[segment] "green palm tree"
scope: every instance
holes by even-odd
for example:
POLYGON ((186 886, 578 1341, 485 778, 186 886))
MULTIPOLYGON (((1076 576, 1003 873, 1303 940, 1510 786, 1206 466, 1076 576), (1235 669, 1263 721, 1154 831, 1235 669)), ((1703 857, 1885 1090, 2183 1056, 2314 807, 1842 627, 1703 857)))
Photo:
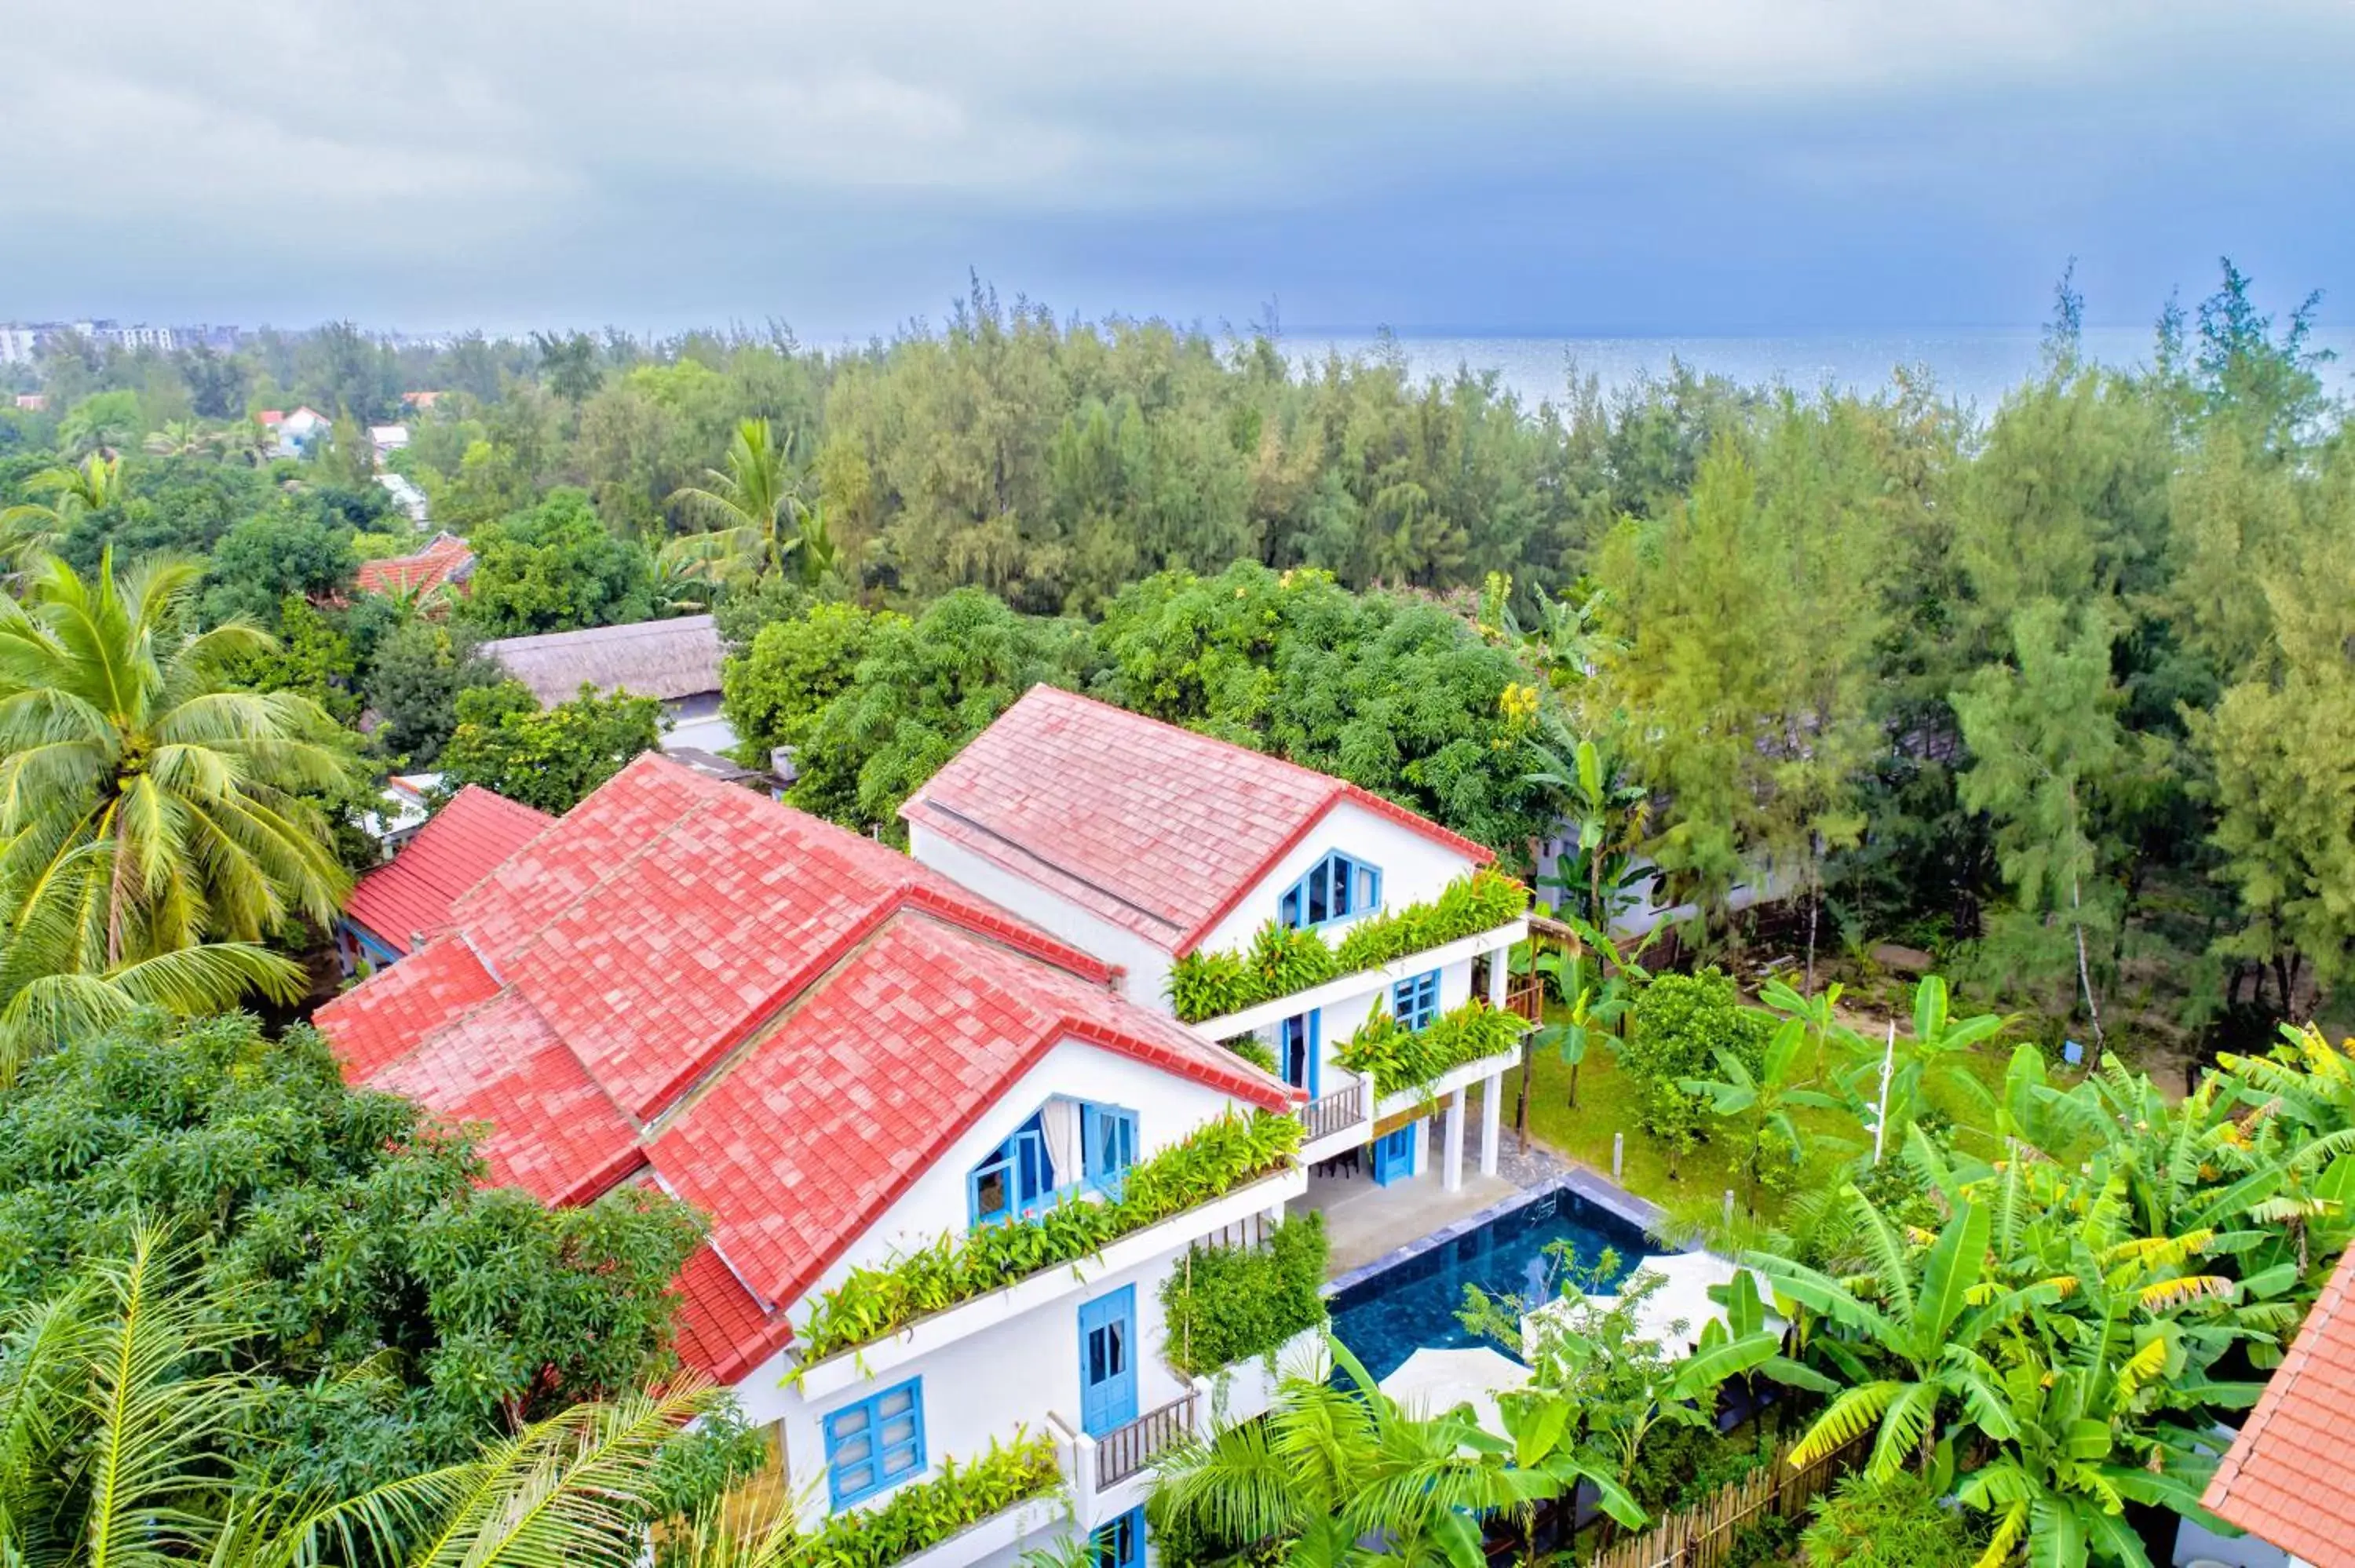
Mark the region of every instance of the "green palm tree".
POLYGON ((1182 1523, 1216 1540, 1243 1544, 1281 1542, 1290 1568, 1374 1563, 1481 1568, 1480 1516, 1524 1511, 1536 1501, 1562 1495, 1582 1478, 1598 1481, 1611 1502, 1643 1517, 1613 1479, 1569 1453, 1532 1441, 1533 1463, 1517 1463, 1515 1443, 1485 1433, 1460 1410, 1425 1421, 1400 1410, 1344 1346, 1327 1340, 1351 1386, 1294 1378, 1285 1380, 1268 1416, 1179 1446, 1161 1457, 1148 1509, 1157 1529, 1182 1523))
POLYGON ((788 559, 800 546, 808 509, 804 501, 801 481, 786 448, 776 443, 767 419, 748 418, 740 422, 730 442, 723 470, 708 470, 705 485, 682 487, 670 499, 725 541, 728 553, 755 577, 783 570, 788 559))
POLYGON ((230 1364, 229 1351, 246 1331, 229 1305, 190 1287, 194 1259, 150 1226, 138 1228, 126 1258, 89 1263, 60 1296, 15 1308, 0 1333, 0 1559, 17 1568, 159 1568, 180 1562, 217 1568, 309 1568, 324 1560, 371 1561, 390 1568, 624 1568, 642 1560, 645 1524, 658 1513, 660 1449, 690 1421, 714 1408, 714 1390, 690 1378, 666 1393, 572 1407, 442 1469, 394 1477, 353 1498, 320 1497, 237 1469, 232 1455, 240 1425, 257 1405, 260 1385, 230 1364))
POLYGON ((158 430, 148 435, 143 444, 144 450, 156 455, 175 457, 193 456, 213 445, 211 437, 197 420, 175 420, 167 422, 158 430))
POLYGON ((1747 1213, 1755 1217, 1759 1188, 1770 1151, 1769 1135, 1781 1140, 1791 1166, 1799 1164, 1806 1149, 1791 1113, 1794 1107, 1840 1109, 1843 1100, 1823 1092, 1802 1086, 1796 1075, 1809 1031, 1804 1019, 1785 1019, 1771 1036, 1755 1072, 1734 1051, 1716 1047, 1717 1077, 1679 1079, 1679 1088, 1708 1097, 1717 1117, 1743 1119, 1745 1146, 1742 1164, 1745 1183, 1747 1213))
POLYGON ((23 571, 34 558, 53 549, 80 515, 103 509, 121 498, 120 459, 91 453, 77 465, 57 465, 31 475, 22 487, 27 493, 49 497, 46 502, 26 503, 0 511, 0 555, 15 570, 23 571))
POLYGON ((25 603, 0 599, 0 885, 7 930, 38 941, 61 973, 96 976, 212 940, 255 943, 291 916, 328 924, 348 886, 320 809, 301 792, 324 789, 344 779, 347 755, 327 741, 333 722, 307 697, 228 689, 232 662, 272 647, 272 638, 240 620, 198 633, 188 629, 200 568, 186 562, 155 563, 117 579, 110 550, 88 580, 53 558, 40 565, 25 603))

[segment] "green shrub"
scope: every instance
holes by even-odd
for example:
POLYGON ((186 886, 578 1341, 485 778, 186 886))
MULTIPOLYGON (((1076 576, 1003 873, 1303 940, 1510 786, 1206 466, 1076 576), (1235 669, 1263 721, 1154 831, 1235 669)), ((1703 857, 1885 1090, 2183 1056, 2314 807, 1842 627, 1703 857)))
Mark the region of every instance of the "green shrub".
POLYGON ((1630 1033, 1618 1047, 1620 1065, 1639 1086, 1639 1119, 1645 1130, 1664 1143, 1689 1149, 1705 1125, 1709 1098, 1678 1087, 1679 1079, 1718 1076, 1717 1049, 1727 1048, 1754 1072, 1759 1066, 1773 1026, 1765 1017, 1743 1006, 1732 980, 1713 968, 1689 975, 1668 973, 1655 977, 1636 996, 1630 1033))
POLYGON ((1429 1084, 1456 1066, 1508 1050, 1528 1025, 1518 1015, 1493 1008, 1476 998, 1436 1018, 1422 1031, 1406 1030, 1387 1010, 1380 1009, 1335 1052, 1337 1063, 1352 1073, 1372 1073, 1380 1097, 1429 1084))
POLYGON ((1094 1256, 1114 1241, 1190 1208, 1197 1207, 1284 1165, 1296 1154, 1304 1128, 1295 1118, 1260 1110, 1248 1117, 1225 1116, 1125 1172, 1118 1197, 1106 1202, 1066 1201, 1033 1217, 941 1236, 922 1247, 872 1267, 854 1268, 839 1287, 819 1297, 799 1337, 806 1366, 1048 1267, 1094 1256))
POLYGON ((1178 1019, 1190 1023, 1218 1017, 1307 989, 1341 975, 1379 968, 1398 959, 1501 926, 1526 911, 1527 889, 1509 876, 1485 868, 1450 884, 1432 901, 1368 916, 1350 925, 1337 949, 1316 930, 1288 930, 1271 921, 1258 930, 1246 950, 1182 954, 1173 968, 1167 992, 1178 1019))
POLYGON ((1328 1255, 1321 1214, 1311 1212, 1276 1226, 1262 1247, 1194 1246, 1181 1267, 1166 1281, 1162 1290, 1167 1360, 1183 1375, 1206 1375, 1256 1356, 1271 1353, 1299 1333, 1325 1322, 1328 1314, 1320 1294, 1328 1255))
POLYGON ((1018 1433, 1009 1444, 994 1443, 980 1458, 963 1464, 945 1458, 937 1476, 900 1489, 878 1509, 836 1514, 818 1532, 799 1542, 789 1558, 801 1568, 883 1568, 944 1542, 963 1531, 1027 1499, 1047 1494, 1061 1484, 1056 1445, 1050 1436, 1018 1433))
POLYGON ((1812 1568, 1967 1568, 1979 1555, 1982 1544, 1959 1512, 1944 1505, 1923 1478, 1902 1472, 1885 1483, 1875 1483, 1859 1474, 1844 1478, 1831 1496, 1819 1499, 1801 1537, 1806 1561, 1812 1568))
POLYGON ((1252 1034, 1244 1034, 1222 1042, 1223 1046, 1235 1054, 1273 1075, 1278 1072, 1278 1064, 1273 1052, 1267 1044, 1252 1034))

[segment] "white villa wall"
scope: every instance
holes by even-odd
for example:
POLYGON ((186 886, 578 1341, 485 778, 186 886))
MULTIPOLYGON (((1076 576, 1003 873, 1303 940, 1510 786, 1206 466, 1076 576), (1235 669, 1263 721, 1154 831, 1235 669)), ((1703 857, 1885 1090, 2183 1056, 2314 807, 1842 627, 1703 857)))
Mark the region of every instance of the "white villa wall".
MULTIPOLYGON (((790 1481, 810 1525, 823 1520, 830 1506, 824 1482, 823 1417, 884 1387, 921 1375, 928 1477, 944 1457, 971 1458, 1019 1430, 1045 1432, 1051 1413, 1077 1428, 1080 1411, 1079 1312, 1082 1305, 1132 1285, 1135 1290, 1139 1414, 1176 1399, 1188 1388, 1165 1363, 1160 1288, 1185 1250, 1181 1245, 1096 1281, 1039 1309, 1021 1314, 828 1394, 808 1398, 785 1382, 794 1366, 791 1350, 782 1352, 735 1386, 746 1417, 757 1425, 781 1423, 790 1481)), ((944 1234, 969 1230, 968 1171, 1052 1096, 1116 1106, 1137 1113, 1140 1160, 1173 1144, 1238 1103, 1209 1087, 1076 1039, 1062 1040, 919 1176, 910 1189, 820 1277, 812 1295, 838 1285, 855 1265, 876 1265, 944 1234)), ((795 1323, 806 1319, 806 1300, 789 1308, 795 1323)), ((890 1496, 888 1489, 860 1502, 874 1507, 890 1496)))
MULTIPOLYGON (((1337 1053, 1349 1037, 1368 1021, 1378 1002, 1388 1010, 1387 985, 1378 985, 1336 1002, 1326 1003, 1319 1011, 1320 1069, 1316 1086, 1321 1093, 1330 1094, 1346 1083, 1347 1072, 1338 1065, 1337 1053)), ((1473 961, 1468 959, 1441 967, 1439 1007, 1444 1012, 1461 1006, 1472 997, 1473 961)), ((1281 1022, 1252 1032, 1273 1049, 1281 1031, 1281 1022)))
POLYGON ((911 853, 915 859, 1105 963, 1120 968, 1119 990, 1128 1000, 1168 1017, 1173 1012, 1166 991, 1173 957, 1129 930, 1107 921, 1039 885, 932 832, 920 823, 911 823, 911 853))
MULTIPOLYGON (((1259 927, 1276 916, 1283 894, 1325 855, 1337 850, 1380 868, 1383 906, 1390 909, 1433 898, 1447 884, 1473 870, 1473 860, 1401 823, 1345 800, 1329 811, 1207 935, 1200 946, 1210 952, 1246 945, 1259 927)), ((1336 941, 1348 929, 1350 919, 1319 927, 1336 941)))

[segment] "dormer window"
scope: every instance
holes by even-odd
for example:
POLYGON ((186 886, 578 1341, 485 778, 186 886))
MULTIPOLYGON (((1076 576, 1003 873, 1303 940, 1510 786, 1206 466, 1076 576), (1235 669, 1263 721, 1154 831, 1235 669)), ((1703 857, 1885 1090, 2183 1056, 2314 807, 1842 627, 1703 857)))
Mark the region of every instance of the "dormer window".
POLYGON ((1337 852, 1328 854, 1282 895, 1279 907, 1279 924, 1294 929, 1310 928, 1373 910, 1380 904, 1380 873, 1378 867, 1337 852))
POLYGON ((968 1183, 972 1224, 976 1226, 1005 1220, 1038 1209, 1053 1191, 1054 1184, 1041 1115, 1033 1116, 970 1172, 968 1183))

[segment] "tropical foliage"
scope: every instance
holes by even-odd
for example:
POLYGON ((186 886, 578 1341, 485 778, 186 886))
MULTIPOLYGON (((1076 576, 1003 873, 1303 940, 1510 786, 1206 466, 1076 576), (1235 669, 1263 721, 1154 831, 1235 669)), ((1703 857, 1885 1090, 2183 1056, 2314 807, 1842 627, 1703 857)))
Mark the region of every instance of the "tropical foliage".
POLYGON ((1527 889, 1508 875, 1483 868, 1450 883, 1431 900, 1374 914, 1350 923, 1337 946, 1315 929, 1288 929, 1270 921, 1255 934, 1250 946, 1241 951, 1193 951, 1180 956, 1173 966, 1167 990, 1178 1016, 1188 1023, 1222 1016, 1345 975, 1380 968, 1407 956, 1497 928, 1520 916, 1527 908, 1527 889))
POLYGON ((1379 1097, 1428 1086, 1455 1068, 1509 1052, 1529 1026, 1518 1014, 1491 1007, 1482 999, 1475 998, 1439 1015, 1420 1030, 1406 1027, 1380 1005, 1366 1022, 1334 1051, 1334 1061, 1347 1072, 1372 1075, 1379 1097))
POLYGON ((1258 1246, 1214 1246, 1197 1244, 1166 1282, 1161 1294, 1167 1360, 1182 1376, 1208 1375, 1252 1358, 1269 1355, 1298 1335, 1327 1321, 1322 1293, 1328 1253, 1321 1214, 1312 1211, 1275 1225, 1258 1246))

